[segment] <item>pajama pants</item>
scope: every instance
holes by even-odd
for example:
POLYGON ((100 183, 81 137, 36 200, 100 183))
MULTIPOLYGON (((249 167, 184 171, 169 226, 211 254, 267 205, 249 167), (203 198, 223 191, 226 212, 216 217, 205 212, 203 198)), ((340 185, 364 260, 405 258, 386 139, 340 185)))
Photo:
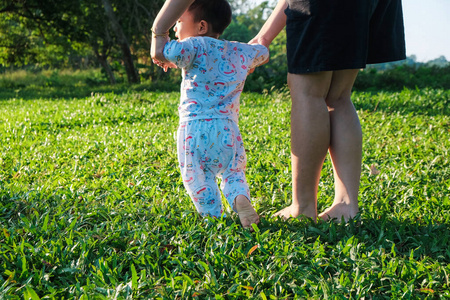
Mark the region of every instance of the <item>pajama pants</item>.
POLYGON ((250 199, 249 189, 244 172, 246 165, 246 155, 239 129, 236 123, 230 119, 204 119, 182 122, 178 130, 178 144, 177 144, 179 164, 184 185, 198 212, 203 216, 221 217, 223 213, 221 197, 216 178, 221 178, 221 189, 230 206, 234 209, 233 204, 236 197, 241 194, 250 199))

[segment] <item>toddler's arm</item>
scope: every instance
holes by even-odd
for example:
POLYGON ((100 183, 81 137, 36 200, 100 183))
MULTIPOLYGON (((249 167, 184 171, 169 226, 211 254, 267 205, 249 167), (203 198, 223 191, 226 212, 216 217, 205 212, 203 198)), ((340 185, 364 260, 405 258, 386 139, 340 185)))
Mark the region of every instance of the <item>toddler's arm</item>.
POLYGON ((167 43, 164 49, 164 55, 167 60, 175 64, 179 68, 184 68, 192 64, 194 60, 196 53, 196 49, 197 49, 194 45, 193 41, 191 39, 187 39, 182 41, 174 40, 167 43))
POLYGON ((253 69, 268 62, 269 58, 269 50, 266 46, 258 44, 254 44, 250 45, 255 53, 254 59, 249 67, 251 69, 253 69))

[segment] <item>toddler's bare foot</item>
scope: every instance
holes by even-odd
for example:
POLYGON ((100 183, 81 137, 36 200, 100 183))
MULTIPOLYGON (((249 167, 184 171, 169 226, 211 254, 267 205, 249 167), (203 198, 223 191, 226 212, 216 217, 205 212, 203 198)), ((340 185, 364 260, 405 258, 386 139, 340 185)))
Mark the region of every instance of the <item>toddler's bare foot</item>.
POLYGON ((296 206, 290 205, 275 213, 273 217, 281 217, 285 220, 286 220, 292 217, 293 218, 299 218, 299 217, 303 218, 303 217, 316 219, 316 214, 315 212, 307 213, 308 212, 301 213, 299 208, 296 206))
POLYGON ((258 224, 260 220, 259 216, 249 201, 246 196, 240 195, 238 196, 237 196, 234 202, 234 207, 237 212, 239 216, 240 221, 243 228, 249 228, 252 230, 251 224, 258 224))
POLYGON ((343 217, 346 223, 347 222, 351 219, 355 217, 358 212, 358 208, 353 208, 349 205, 344 203, 337 203, 335 204, 334 204, 319 215, 319 217, 326 221, 331 220, 329 219, 334 220, 340 223, 343 217))

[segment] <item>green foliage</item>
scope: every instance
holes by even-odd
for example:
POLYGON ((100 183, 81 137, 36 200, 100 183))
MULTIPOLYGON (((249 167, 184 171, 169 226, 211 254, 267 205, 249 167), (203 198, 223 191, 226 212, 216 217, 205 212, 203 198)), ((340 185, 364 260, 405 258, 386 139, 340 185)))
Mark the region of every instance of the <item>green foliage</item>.
POLYGON ((419 88, 450 89, 450 65, 440 67, 432 64, 428 65, 408 65, 404 64, 396 67, 384 70, 378 70, 374 68, 369 68, 363 71, 359 74, 355 83, 355 89, 360 90, 369 90, 376 91, 380 90, 397 91, 407 88, 412 89, 419 88))
POLYGON ((33 59, 35 55, 32 50, 34 40, 29 39, 30 32, 22 25, 20 17, 4 13, 0 19, 0 33, 2 37, 0 40, 0 64, 9 66, 11 64, 21 65, 29 63, 29 61, 33 59))
MULTIPOLYGON (((172 80, 167 79, 158 81, 158 77, 153 78, 149 78, 141 84, 135 85, 126 84, 124 79, 121 83, 112 86, 108 84, 108 80, 102 70, 95 69, 83 70, 50 70, 30 69, 27 71, 23 70, 7 71, 0 75, 0 101, 5 99, 16 98, 26 99, 47 98, 63 98, 68 99, 86 97, 94 93, 104 93, 111 92, 122 93, 130 91, 140 91, 144 90, 161 91, 179 91, 181 76, 179 70, 171 70, 168 72, 173 73, 172 80)), ((121 74, 117 72, 116 77, 120 78, 121 74)))
POLYGON ((139 57, 148 60, 150 44, 150 36, 149 29, 157 12, 162 5, 163 1, 131 1, 126 2, 113 0, 57 1, 45 1, 31 0, 17 1, 5 0, 0 9, 0 33, 6 37, 0 43, 0 64, 8 66, 34 65, 38 64, 54 68, 67 67, 70 63, 70 67, 81 67, 74 62, 86 57, 94 57, 105 70, 111 83, 116 83, 109 69, 110 60, 122 62, 126 67, 128 81, 133 82, 138 82, 139 76, 134 81, 135 69, 133 61, 139 57), (112 13, 107 16, 105 7, 111 7, 112 13), (134 50, 131 54, 130 47, 134 50))
POLYGON ((269 14, 274 8, 266 1, 254 7, 248 7, 248 3, 245 1, 233 1, 231 4, 235 6, 233 12, 234 12, 233 19, 231 23, 220 38, 232 41, 247 42, 253 38, 257 34, 264 23, 266 19, 269 14))
MULTIPOLYGON (((242 98, 240 125, 249 159, 247 174, 254 203, 263 220, 253 233, 241 229, 234 213, 223 219, 200 219, 183 187, 177 166, 174 136, 177 126, 178 93, 149 92, 97 93, 77 98, 59 99, 55 98, 25 99, 19 96, 0 101, 0 276, 0 299, 247 299, 362 299, 437 299, 450 297, 449 273, 450 191, 449 90, 406 90, 399 92, 354 92, 353 97, 365 134, 360 197, 361 215, 346 224, 292 220, 285 222, 271 218, 273 212, 288 204, 291 200, 289 135, 290 104, 287 92, 274 92, 270 94, 245 93, 242 98)), ((327 158, 319 189, 319 210, 331 204, 333 197, 333 183, 331 163, 327 158)))
POLYGON ((100 80, 101 72, 98 70, 92 69, 83 71, 77 70, 74 71, 70 70, 46 70, 33 72, 22 70, 11 72, 6 72, 0 76, 0 87, 10 89, 14 89, 30 87, 62 87, 79 88, 88 85, 93 86, 96 84, 105 84, 107 79, 100 80))
MULTIPOLYGON (((46 2, 30 0, 24 1, 6 1, 0 14, 0 34, 5 37, 0 41, 0 64, 8 66, 34 65, 60 67, 69 62, 68 58, 74 55, 84 56, 86 53, 85 47, 79 47, 80 39, 74 39, 75 35, 70 35, 69 32, 74 30, 71 21, 77 19, 76 3, 65 3, 64 1, 54 2, 46 2)), ((80 27, 76 31, 81 31, 80 27)))
POLYGON ((233 20, 231 23, 220 38, 225 40, 243 42, 248 42, 253 36, 248 27, 243 24, 233 20))

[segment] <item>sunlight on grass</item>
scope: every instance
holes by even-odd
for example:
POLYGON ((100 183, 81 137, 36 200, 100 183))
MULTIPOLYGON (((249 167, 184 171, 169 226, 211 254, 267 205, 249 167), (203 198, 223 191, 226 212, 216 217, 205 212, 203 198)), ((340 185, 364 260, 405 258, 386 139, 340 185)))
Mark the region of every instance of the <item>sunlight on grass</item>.
MULTIPOLYGON (((264 218, 254 233, 242 230, 234 213, 223 219, 200 219, 183 187, 177 164, 175 138, 177 123, 178 93, 149 92, 101 93, 69 100, 49 98, 27 100, 19 97, 0 101, 0 223, 0 275, 2 279, 0 299, 98 299, 243 299, 247 298, 266 299, 362 299, 430 299, 450 297, 449 273, 450 201, 450 119, 449 107, 450 91, 429 90, 407 90, 397 93, 354 93, 354 102, 360 116, 364 134, 363 168, 360 193, 361 216, 345 224, 292 220, 285 222, 271 218, 272 213, 288 204, 291 200, 289 135, 290 103, 287 92, 243 95, 240 124, 248 156, 247 177, 256 209, 264 218)), ((319 189, 319 210, 331 204, 333 197, 332 163, 326 159, 319 189)), ((2 80, 19 81, 20 73, 2 80)))

